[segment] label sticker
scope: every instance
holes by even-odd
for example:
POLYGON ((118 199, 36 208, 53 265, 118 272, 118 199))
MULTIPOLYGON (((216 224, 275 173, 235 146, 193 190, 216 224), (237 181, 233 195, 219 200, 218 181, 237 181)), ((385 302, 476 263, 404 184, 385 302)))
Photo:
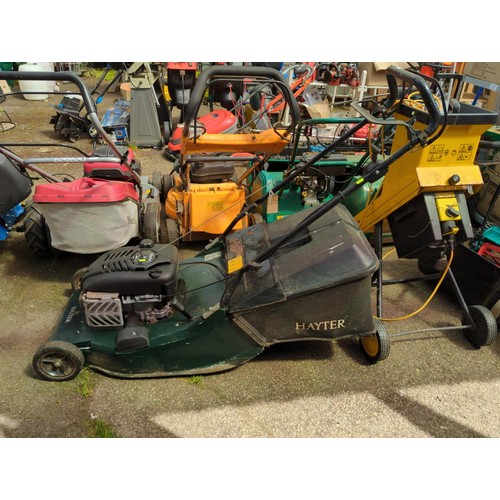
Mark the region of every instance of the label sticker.
POLYGON ((457 160, 462 161, 470 160, 472 156, 472 152, 474 149, 474 144, 461 144, 459 148, 457 156, 457 160))
POLYGON ((219 258, 222 256, 222 252, 220 251, 218 251, 207 255, 205 255, 204 259, 205 261, 209 261, 214 259, 219 258))
POLYGON ((223 211, 224 207, 224 202, 222 201, 210 201, 212 202, 207 202, 207 210, 212 211, 223 211))
POLYGON ((231 273, 236 271, 242 268, 243 266, 243 259, 241 255, 238 255, 238 256, 228 261, 228 272, 231 273))
POLYGON ((444 154, 445 146, 443 145, 432 145, 429 150, 429 152, 427 160, 429 162, 438 162, 442 160, 443 152, 444 154))

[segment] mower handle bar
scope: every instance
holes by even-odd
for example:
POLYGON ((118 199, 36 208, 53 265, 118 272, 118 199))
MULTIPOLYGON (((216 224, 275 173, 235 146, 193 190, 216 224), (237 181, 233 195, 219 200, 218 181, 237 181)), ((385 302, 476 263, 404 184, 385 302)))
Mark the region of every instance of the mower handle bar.
POLYGON ((232 77, 250 77, 267 78, 277 82, 289 107, 293 125, 300 120, 300 110, 297 102, 282 74, 274 68, 242 66, 212 66, 202 71, 199 76, 196 82, 185 110, 185 122, 183 132, 184 136, 188 137, 190 122, 194 121, 201 104, 205 91, 206 86, 210 79, 217 76, 232 77))
MULTIPOLYGON (((84 106, 87 112, 87 116, 101 136, 117 157, 123 160, 128 164, 128 160, 124 159, 122 154, 119 151, 116 146, 108 135, 104 130, 98 118, 97 113, 96 105, 83 81, 77 76, 70 72, 42 72, 30 71, 26 72, 20 71, 0 71, 0 80, 56 81, 68 81, 76 85, 83 100, 84 106)), ((45 93, 43 92, 29 92, 32 93, 45 93)))
POLYGON ((399 98, 398 87, 396 77, 416 87, 426 107, 429 117, 429 122, 426 127, 425 132, 429 137, 437 128, 439 124, 441 114, 431 91, 427 85, 425 79, 419 74, 391 65, 386 69, 386 75, 390 94, 384 105, 389 109, 399 98))

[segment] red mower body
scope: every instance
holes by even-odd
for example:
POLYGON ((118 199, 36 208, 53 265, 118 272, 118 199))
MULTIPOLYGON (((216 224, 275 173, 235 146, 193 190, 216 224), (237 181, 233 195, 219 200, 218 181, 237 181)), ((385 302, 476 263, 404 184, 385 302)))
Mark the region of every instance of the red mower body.
MULTIPOLYGON (((215 134, 234 133, 237 125, 237 119, 235 115, 229 111, 224 109, 220 109, 203 116, 199 117, 197 121, 200 125, 200 129, 204 132, 211 134, 215 134)), ((174 152, 179 152, 181 148, 181 141, 183 125, 179 125, 174 131, 168 144, 169 151, 174 152)))

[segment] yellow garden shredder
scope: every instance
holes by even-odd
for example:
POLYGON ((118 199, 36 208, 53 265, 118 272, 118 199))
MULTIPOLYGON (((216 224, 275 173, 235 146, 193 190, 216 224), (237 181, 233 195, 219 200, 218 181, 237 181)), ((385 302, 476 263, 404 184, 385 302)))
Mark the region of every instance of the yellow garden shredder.
MULTIPOLYGON (((486 307, 478 305, 468 307, 451 269, 455 246, 472 238, 473 230, 467 206, 467 197, 478 191, 483 182, 480 169, 474 162, 482 134, 497 121, 497 114, 453 99, 447 104, 438 82, 431 77, 414 74, 413 82, 417 88, 404 93, 395 107, 394 120, 395 133, 392 146, 394 152, 408 141, 408 137, 414 129, 423 130, 429 122, 431 114, 439 115, 439 125, 435 133, 424 146, 418 145, 410 152, 390 165, 375 196, 355 218, 364 232, 374 232, 377 251, 380 259, 382 224, 387 219, 398 258, 418 259, 418 266, 421 272, 427 275, 443 271, 442 280, 446 276, 463 312, 463 328, 466 336, 473 346, 479 347, 493 343, 496 335, 496 322, 486 307), (432 94, 432 98, 422 91, 426 81, 441 92, 440 97, 432 94)), ((377 283, 378 287, 377 316, 382 317, 382 264, 378 271, 377 283)), ((388 74, 388 83, 395 93, 397 83, 393 75, 388 74)), ((367 112, 357 104, 352 105, 362 115, 367 112)))

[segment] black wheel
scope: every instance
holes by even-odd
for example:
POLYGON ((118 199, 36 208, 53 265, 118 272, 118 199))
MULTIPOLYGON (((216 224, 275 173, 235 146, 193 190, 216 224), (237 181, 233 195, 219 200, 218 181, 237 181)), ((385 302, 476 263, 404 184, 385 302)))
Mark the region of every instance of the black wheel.
POLYGON ((161 193, 162 185, 162 176, 161 172, 157 171, 154 171, 151 176, 150 180, 150 184, 151 184, 157 189, 159 193, 161 193))
POLYGON ((176 246, 179 246, 180 232, 178 224, 176 220, 167 218, 165 222, 166 226, 166 238, 167 242, 176 246))
POLYGON ((86 267, 85 267, 78 269, 73 275, 71 282, 71 286, 73 291, 77 291, 81 289, 81 282, 84 275, 88 270, 90 268, 86 267))
POLYGON ((388 357, 390 350, 390 343, 389 336, 386 330, 385 326, 381 320, 374 319, 374 324, 376 328, 376 332, 372 334, 360 337, 360 345, 367 359, 372 363, 384 360, 388 357))
MULTIPOLYGON (((480 305, 469 306, 469 311, 474 323, 474 327, 464 330, 467 339, 473 347, 478 348, 492 344, 496 338, 497 332, 497 322, 492 312, 487 307, 480 305)), ((467 319, 462 314, 462 325, 468 325, 467 319)))
POLYGON ((155 203, 147 203, 144 213, 143 224, 143 237, 152 240, 156 244, 160 242, 160 206, 155 203))
POLYGON ((493 315, 496 319, 497 325, 497 331, 500 331, 500 300, 498 300, 495 305, 491 308, 491 311, 493 315))
POLYGON ((160 202, 165 203, 168 193, 173 186, 173 184, 171 174, 163 174, 161 177, 160 202))
POLYGON ((34 355, 32 364, 37 375, 46 380, 53 381, 63 381, 70 380, 76 377, 83 367, 84 361, 84 356, 80 349, 73 344, 63 341, 51 341, 40 348, 34 355))
POLYGON ((26 213, 24 221, 25 233, 25 239, 30 250, 35 255, 41 257, 47 257, 51 255, 50 237, 47 225, 43 216, 37 208, 32 203, 26 207, 26 213))

